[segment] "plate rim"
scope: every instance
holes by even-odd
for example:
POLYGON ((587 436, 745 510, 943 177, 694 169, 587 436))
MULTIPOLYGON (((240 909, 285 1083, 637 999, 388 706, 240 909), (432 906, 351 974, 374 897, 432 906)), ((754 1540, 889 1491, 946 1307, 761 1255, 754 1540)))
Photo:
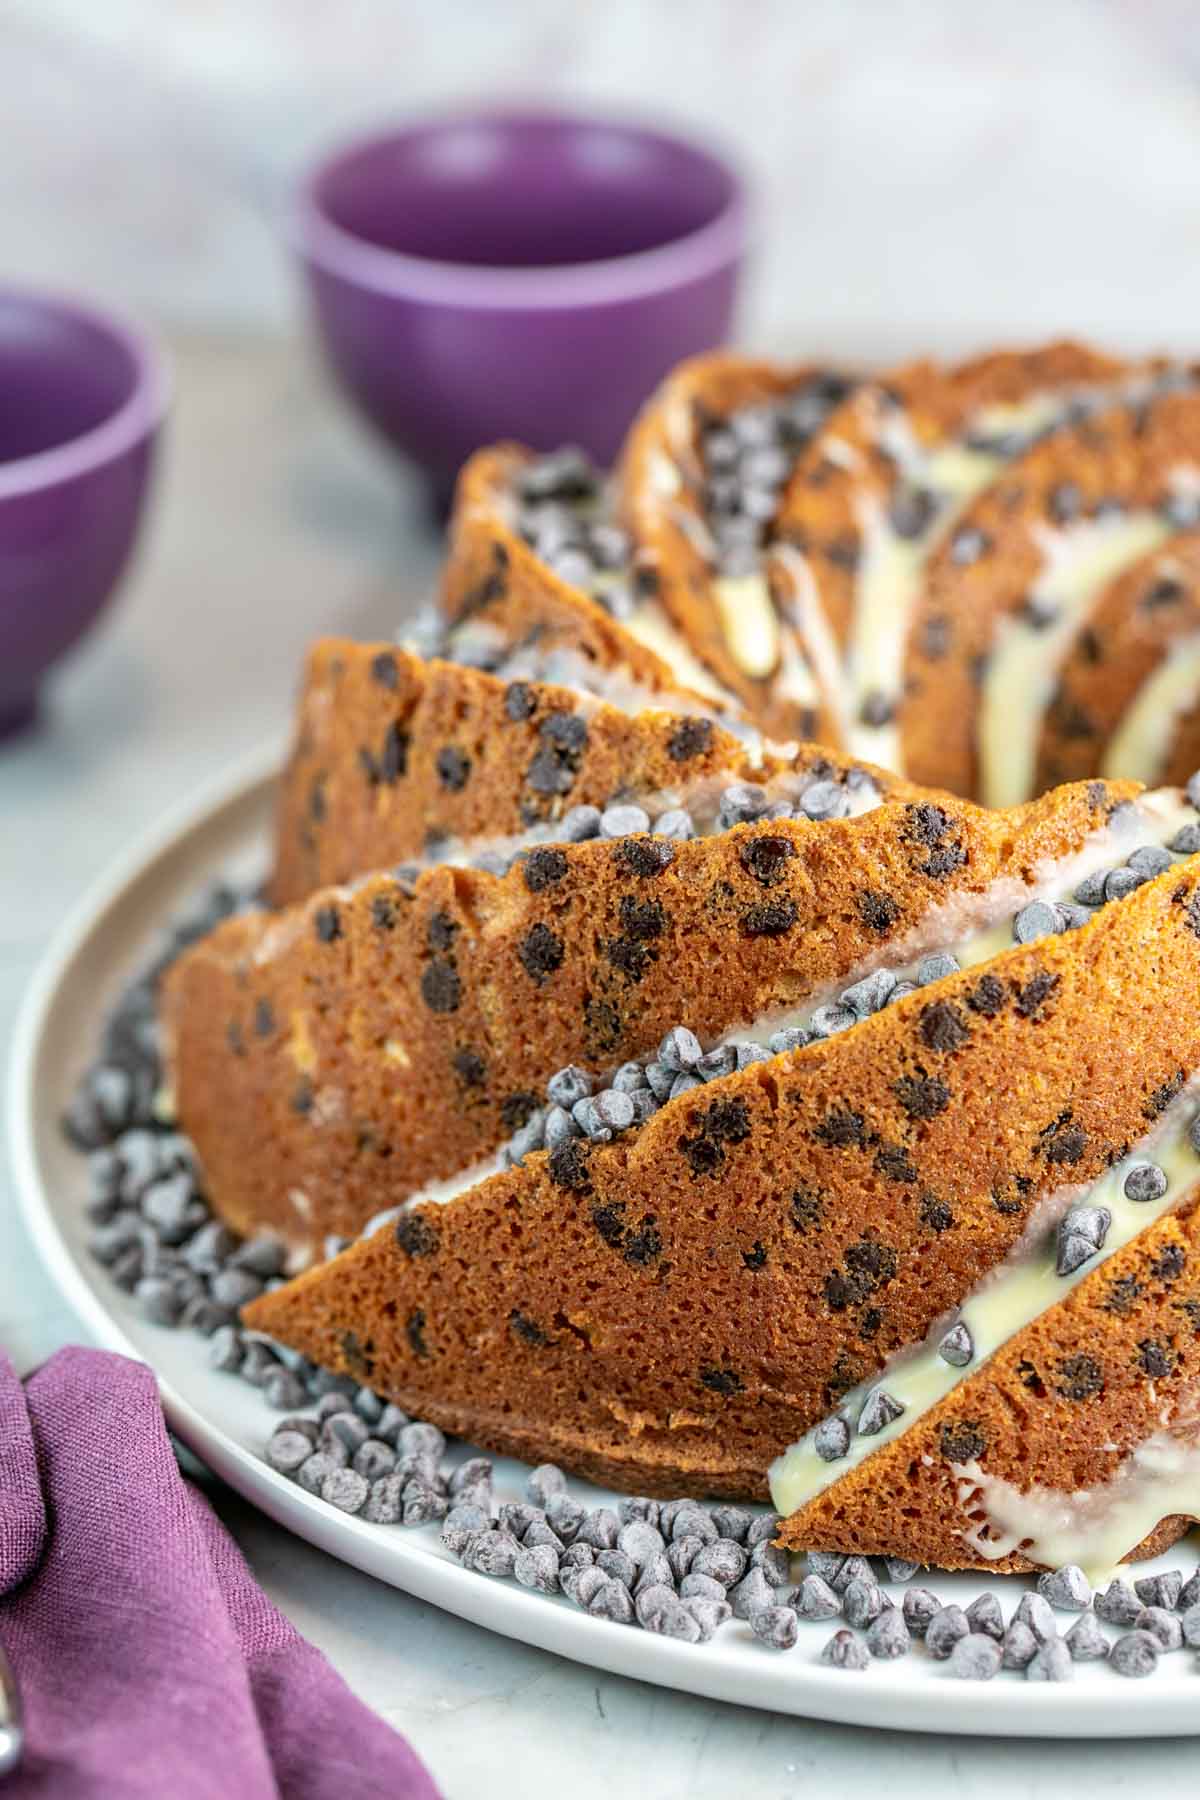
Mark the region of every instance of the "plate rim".
POLYGON ((916 1681, 885 1685, 885 1671, 906 1666, 886 1663, 854 1676, 793 1653, 783 1656, 741 1639, 694 1646, 603 1620, 505 1581, 488 1581, 409 1535, 385 1535, 365 1521, 338 1513, 281 1476, 173 1386, 126 1334, 61 1231, 39 1157, 39 1065, 53 1015, 90 943, 120 911, 128 892, 204 829, 218 827, 221 816, 266 800, 282 763, 279 743, 252 752, 173 806, 94 878, 51 937, 23 994, 12 1035, 5 1113, 18 1208, 43 1267, 95 1342, 152 1368, 170 1429, 234 1490, 270 1519, 341 1561, 475 1624, 587 1666, 708 1698, 785 1714, 859 1726, 965 1736, 1125 1738, 1200 1734, 1200 1710, 1184 1685, 1161 1671, 1138 1694, 1137 1706, 1114 1705, 1118 1692, 1101 1684, 1039 1685, 1008 1679, 980 1685, 954 1681, 949 1693, 939 1693, 935 1670, 916 1681))

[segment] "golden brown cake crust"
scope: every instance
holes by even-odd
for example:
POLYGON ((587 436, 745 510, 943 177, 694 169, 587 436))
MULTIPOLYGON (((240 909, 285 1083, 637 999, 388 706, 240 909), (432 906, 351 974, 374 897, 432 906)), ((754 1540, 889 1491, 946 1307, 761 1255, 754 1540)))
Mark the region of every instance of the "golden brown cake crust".
POLYGON ((453 663, 421 660, 392 646, 327 639, 311 647, 302 681, 296 735, 282 781, 276 825, 276 864, 269 897, 274 905, 286 905, 321 887, 423 856, 440 842, 515 835, 583 803, 604 806, 631 793, 652 793, 721 773, 730 781, 748 772, 742 745, 705 717, 663 712, 627 713, 566 688, 523 680, 506 681, 453 663))
MULTIPOLYGON (((1144 683, 1160 667, 1178 641, 1200 631, 1200 532, 1181 533, 1137 562, 1104 590, 1073 640, 1062 663, 1057 688, 1044 719, 1038 753, 1036 782, 1039 789, 1099 773, 1108 742, 1144 683)), ((1200 763, 1200 740, 1179 721, 1169 752, 1170 767, 1154 772, 1152 779, 1181 784, 1200 763)))
POLYGON ((428 1203, 247 1309, 246 1322, 483 1445, 518 1446, 637 1488, 761 1496, 771 1461, 899 1347, 914 1342, 1009 1252, 1044 1193, 1094 1179, 1147 1131, 1186 1073, 1200 1067, 1200 1019, 1191 1000, 1200 971, 1200 860, 1192 859, 1103 910, 1078 932, 1015 949, 898 1001, 850 1030, 678 1097, 635 1133, 606 1145, 577 1141, 489 1180, 444 1208, 428 1203))
MULTIPOLYGON (((773 1006, 790 1004, 842 976, 916 924, 930 904, 1075 847, 1131 786, 1101 784, 1017 815, 1019 823, 962 804, 945 809, 878 771, 878 784, 897 799, 852 821, 766 823, 679 844, 638 837, 540 849, 502 878, 471 869, 432 867, 410 882, 377 873, 352 889, 324 889, 282 914, 236 918, 179 960, 164 983, 163 1014, 170 1074, 180 1120, 198 1148, 216 1210, 240 1230, 275 1229, 291 1241, 320 1246, 328 1234, 347 1235, 430 1179, 454 1173, 502 1142, 533 1111, 547 1076, 573 1060, 599 1072, 652 1049, 682 1013, 698 1032, 715 1036, 773 1006), (912 834, 917 808, 933 806, 939 843, 912 834)), ((824 777, 863 767, 810 746, 793 765, 824 777)))
POLYGON ((732 652, 711 593, 715 570, 698 543, 697 525, 706 536, 702 498, 703 475, 696 443, 701 426, 746 407, 773 401, 822 378, 821 371, 809 366, 791 368, 723 353, 695 358, 677 368, 642 410, 628 437, 618 472, 618 508, 638 547, 638 566, 642 577, 696 655, 766 734, 780 740, 808 739, 837 743, 836 710, 826 705, 807 705, 777 693, 773 677, 757 679, 745 671, 732 652), (660 472, 665 468, 676 472, 679 488, 666 493, 660 472))
POLYGON ((1075 426, 1060 428, 1018 459, 962 515, 953 534, 932 555, 908 640, 904 699, 899 714, 903 766, 912 778, 945 786, 955 792, 975 792, 977 780, 975 721, 980 674, 1000 621, 1020 610, 1044 563, 1035 528, 1054 517, 1054 496, 1069 484, 1085 513, 1107 499, 1129 507, 1158 507, 1168 496, 1170 471, 1191 459, 1200 434, 1200 391, 1166 392, 1143 405, 1117 405, 1075 426), (961 531, 981 533, 986 550, 967 565, 955 560, 954 542, 961 531))
POLYGON ((542 649, 569 648, 600 668, 624 671, 649 691, 712 706, 683 688, 667 663, 628 634, 592 597, 562 579, 528 546, 513 527, 511 496, 518 473, 534 460, 532 453, 516 444, 503 444, 477 453, 465 464, 458 481, 449 529, 440 596, 443 609, 450 621, 484 620, 514 646, 534 642, 542 649))
POLYGON ((1037 394, 1115 378, 1124 366, 1084 346, 1066 341, 1030 350, 994 352, 950 369, 929 361, 912 362, 860 386, 830 418, 800 458, 784 496, 777 534, 805 555, 833 635, 844 648, 850 634, 861 545, 861 508, 869 497, 886 507, 901 482, 900 465, 880 447, 879 434, 885 420, 899 405, 913 439, 928 448, 956 437, 982 407, 1017 404, 1037 394))
MULTIPOLYGON (((1060 1301, 1013 1337, 929 1411, 784 1521, 780 1540, 789 1547, 899 1556, 938 1568, 975 1568, 996 1572, 1024 1571, 1037 1566, 1019 1550, 988 1559, 965 1536, 985 1524, 962 1464, 1026 1491, 1034 1485, 1071 1493, 1110 1481, 1122 1461, 1170 1418, 1193 1412, 1200 1385, 1200 1206, 1195 1188, 1180 1209, 1155 1223, 1095 1269, 1060 1301)), ((1186 1529, 1187 1521, 1171 1517, 1133 1554, 1154 1555, 1186 1529)))

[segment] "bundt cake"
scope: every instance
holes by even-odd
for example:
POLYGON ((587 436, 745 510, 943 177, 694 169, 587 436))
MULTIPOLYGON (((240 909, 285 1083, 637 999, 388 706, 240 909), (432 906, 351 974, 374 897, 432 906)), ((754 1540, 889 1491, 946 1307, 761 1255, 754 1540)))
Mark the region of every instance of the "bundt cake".
POLYGON ((575 710, 566 691, 435 664, 418 681, 411 659, 370 647, 319 649, 303 704, 330 698, 323 671, 351 698, 364 680, 375 744, 387 732, 369 671, 383 657, 420 700, 411 714, 410 756, 393 784, 364 781, 354 742, 318 720, 310 733, 323 772, 318 820, 306 733, 284 784, 277 892, 312 858, 346 869, 422 842, 428 817, 450 818, 460 863, 419 861, 318 890, 293 908, 234 916, 169 971, 161 1004, 176 1103, 223 1215, 242 1232, 270 1227, 301 1249, 358 1232, 373 1214, 492 1151, 536 1112, 546 1078, 577 1058, 599 1073, 649 1051, 678 1016, 681 980, 696 984, 692 1023, 710 1036, 821 991, 877 958, 883 943, 906 933, 916 945, 929 909, 974 882, 1020 882, 1025 869, 1085 844, 1127 787, 1079 789, 1059 814, 1033 813, 1009 850, 990 818, 964 807, 960 821, 884 773, 810 747, 751 767, 738 743, 702 717, 575 710), (525 826, 528 769, 549 753, 562 776, 549 819, 525 826), (910 844, 891 853, 887 895, 871 887, 884 868, 876 840, 896 812, 911 821, 910 844), (445 766, 470 773, 443 807, 445 766), (827 912, 836 885, 844 894, 842 919, 827 912))
POLYGON ((477 455, 461 475, 439 607, 398 645, 322 642, 311 652, 280 797, 269 909, 230 916, 166 972, 160 1008, 171 1091, 220 1221, 285 1245, 290 1271, 243 1309, 249 1332, 460 1437, 641 1492, 772 1500, 785 1546, 951 1567, 1098 1566, 1165 1547, 1200 1513, 1200 777, 1200 409, 1195 372, 1059 344, 946 368, 921 362, 880 378, 711 356, 682 367, 644 410, 608 483, 572 450, 541 458, 507 445, 477 455))
MULTIPOLYGON (((994 931, 952 941, 916 988, 884 966, 844 998, 841 1030, 798 1008, 795 1047, 692 1081, 702 1049, 688 1031, 670 1032, 650 1065, 625 1069, 608 1093, 667 1092, 661 1104, 609 1115, 576 1070, 557 1071, 546 1097, 567 1124, 542 1122, 549 1149, 520 1148, 512 1166, 414 1197, 342 1254, 254 1303, 248 1323, 472 1440, 646 1490, 765 1496, 770 1468, 780 1509, 800 1507, 811 1468, 853 1490, 857 1454, 933 1399, 929 1426, 954 1477, 1014 1484, 1013 1434, 997 1431, 993 1469, 989 1419, 1015 1417, 975 1364, 1011 1337, 1031 1376, 1017 1396, 1024 1468, 1042 1466, 1041 1420, 1080 1488, 1102 1482, 1150 1415, 1169 1427, 1173 1400, 1195 1378, 1200 1342, 1185 1304, 1193 1278, 1175 1237, 1135 1239, 1200 1178, 1192 1131, 1200 1021, 1189 995, 1200 961, 1200 863, 1186 856, 1143 880, 1145 822, 1135 805, 1108 828, 1139 848, 1076 881, 1075 892, 1114 894, 1085 920, 996 952, 994 931), (1128 1244, 1135 1305, 1110 1307, 1098 1334, 1093 1288, 1071 1284, 1128 1244), (891 1361, 935 1331, 938 1346, 957 1325, 965 1354, 939 1360, 967 1397, 891 1361), (1136 1409, 1120 1389, 1138 1378, 1149 1388, 1136 1409)), ((914 1521, 906 1496, 885 1511, 897 1538, 875 1547, 948 1565, 980 1560, 989 1527, 942 1510, 914 1521)), ((828 1489, 816 1540, 826 1547, 884 1528, 871 1511, 839 1532, 836 1488, 828 1489)), ((1017 939, 1047 924, 1026 902, 1016 917, 1017 939)))
POLYGON ((537 459, 511 446, 477 456, 462 475, 442 592, 447 652, 481 659, 515 644, 705 695, 729 717, 739 710, 774 740, 816 737, 929 785, 1004 807, 1062 781, 1101 774, 1161 783, 1187 774, 1200 711, 1200 647, 1188 587, 1200 514, 1200 401, 1193 369, 1161 363, 1129 365, 1063 342, 1036 351, 995 353, 950 370, 925 361, 870 380, 719 357, 701 358, 673 374, 634 427, 610 487, 575 452, 537 459))

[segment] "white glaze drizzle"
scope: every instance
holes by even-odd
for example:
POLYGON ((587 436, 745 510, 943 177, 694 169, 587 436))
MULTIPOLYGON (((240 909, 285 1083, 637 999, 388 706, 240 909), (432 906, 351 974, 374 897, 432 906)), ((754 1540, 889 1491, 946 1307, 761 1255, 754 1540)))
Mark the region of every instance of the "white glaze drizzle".
POLYGON ((1035 1562, 1054 1569, 1068 1562, 1078 1564, 1094 1582, 1104 1578, 1168 1516, 1200 1518, 1200 1420, 1194 1419, 1166 1423, 1124 1458, 1111 1478, 1088 1489, 1063 1492, 1036 1484, 1023 1491, 1001 1478, 989 1475, 974 1461, 959 1466, 959 1504, 963 1512, 976 1517, 976 1523, 960 1534, 982 1558, 992 1561, 1019 1549, 1035 1562))
POLYGON ((1176 640, 1166 656, 1141 685, 1106 746, 1100 770, 1106 776, 1119 769, 1125 777, 1149 781, 1160 778, 1180 720, 1200 702, 1200 631, 1176 640))
MULTIPOLYGON (((896 1353, 876 1376, 847 1393, 836 1411, 852 1425, 869 1393, 880 1385, 905 1409, 870 1437, 852 1431, 847 1454, 832 1462, 817 1455, 814 1431, 785 1451, 770 1469, 771 1501, 783 1515, 798 1510, 866 1460, 874 1451, 903 1435, 913 1423, 979 1370, 997 1349, 1055 1304, 1154 1221, 1173 1209, 1200 1178, 1200 1159, 1187 1134, 1196 1113, 1198 1084, 1195 1078, 1130 1154, 1090 1185, 1064 1185, 1043 1198, 1015 1251, 974 1289, 954 1312, 937 1319, 924 1342, 896 1353), (1055 1224, 1068 1208, 1080 1202, 1108 1208, 1112 1218, 1102 1247, 1070 1275, 1057 1274, 1055 1224), (1129 1170, 1149 1160, 1165 1171, 1169 1185, 1159 1200, 1134 1202, 1122 1192, 1129 1170), (949 1326, 960 1321, 969 1328, 975 1351, 967 1367, 955 1367, 939 1356, 937 1346, 949 1326)), ((1078 1560, 1072 1554, 1056 1561, 1078 1560)))
POLYGON ((1138 510, 1111 517, 1088 519, 1056 530, 1039 522, 1033 529, 1043 555, 1043 568, 1029 596, 1029 610, 998 620, 980 694, 976 725, 981 799, 986 806, 1004 808, 1026 800, 1033 790, 1037 745, 1042 721, 1054 691, 1059 664, 1080 623, 1106 585, 1171 535, 1172 527, 1158 511, 1138 510))

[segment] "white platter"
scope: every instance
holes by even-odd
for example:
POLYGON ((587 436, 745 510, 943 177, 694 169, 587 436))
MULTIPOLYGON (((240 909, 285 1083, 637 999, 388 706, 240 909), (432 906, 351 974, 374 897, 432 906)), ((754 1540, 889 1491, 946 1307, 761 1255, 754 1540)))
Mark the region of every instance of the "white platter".
MULTIPOLYGON (((13 1048, 8 1133, 25 1220, 46 1266, 96 1342, 147 1362, 157 1374, 170 1427, 211 1469, 271 1518, 341 1560, 486 1628, 595 1667, 705 1696, 793 1714, 873 1726, 968 1734, 1127 1737, 1200 1732, 1200 1675, 1191 1651, 1164 1657, 1154 1677, 1127 1683, 1102 1664, 1078 1664, 1071 1684, 1040 1686, 1008 1673, 983 1686, 958 1682, 919 1648, 901 1661, 875 1664, 862 1674, 835 1671, 816 1660, 833 1624, 802 1625, 798 1648, 780 1655, 757 1644, 746 1625, 730 1622, 708 1645, 690 1646, 590 1617, 570 1604, 465 1571, 440 1547, 434 1527, 406 1531, 345 1516, 272 1471, 260 1458, 273 1418, 256 1389, 209 1369, 199 1338, 149 1325, 85 1253, 85 1162, 64 1143, 57 1124, 74 1082, 95 1048, 103 1012, 146 955, 162 926, 210 880, 225 873, 245 873, 264 862, 273 788, 274 758, 260 757, 166 821, 88 895, 51 947, 25 1001, 13 1048)), ((986 1585, 998 1592, 1008 1616, 1026 1585, 1018 1579, 930 1578, 938 1592, 964 1605, 986 1585)), ((519 1497, 525 1471, 518 1464, 499 1462, 496 1487, 502 1496, 519 1497)), ((1189 1541, 1145 1569, 1196 1566, 1197 1551, 1189 1541)), ((600 1492, 580 1483, 577 1492, 594 1500, 600 1492)))

